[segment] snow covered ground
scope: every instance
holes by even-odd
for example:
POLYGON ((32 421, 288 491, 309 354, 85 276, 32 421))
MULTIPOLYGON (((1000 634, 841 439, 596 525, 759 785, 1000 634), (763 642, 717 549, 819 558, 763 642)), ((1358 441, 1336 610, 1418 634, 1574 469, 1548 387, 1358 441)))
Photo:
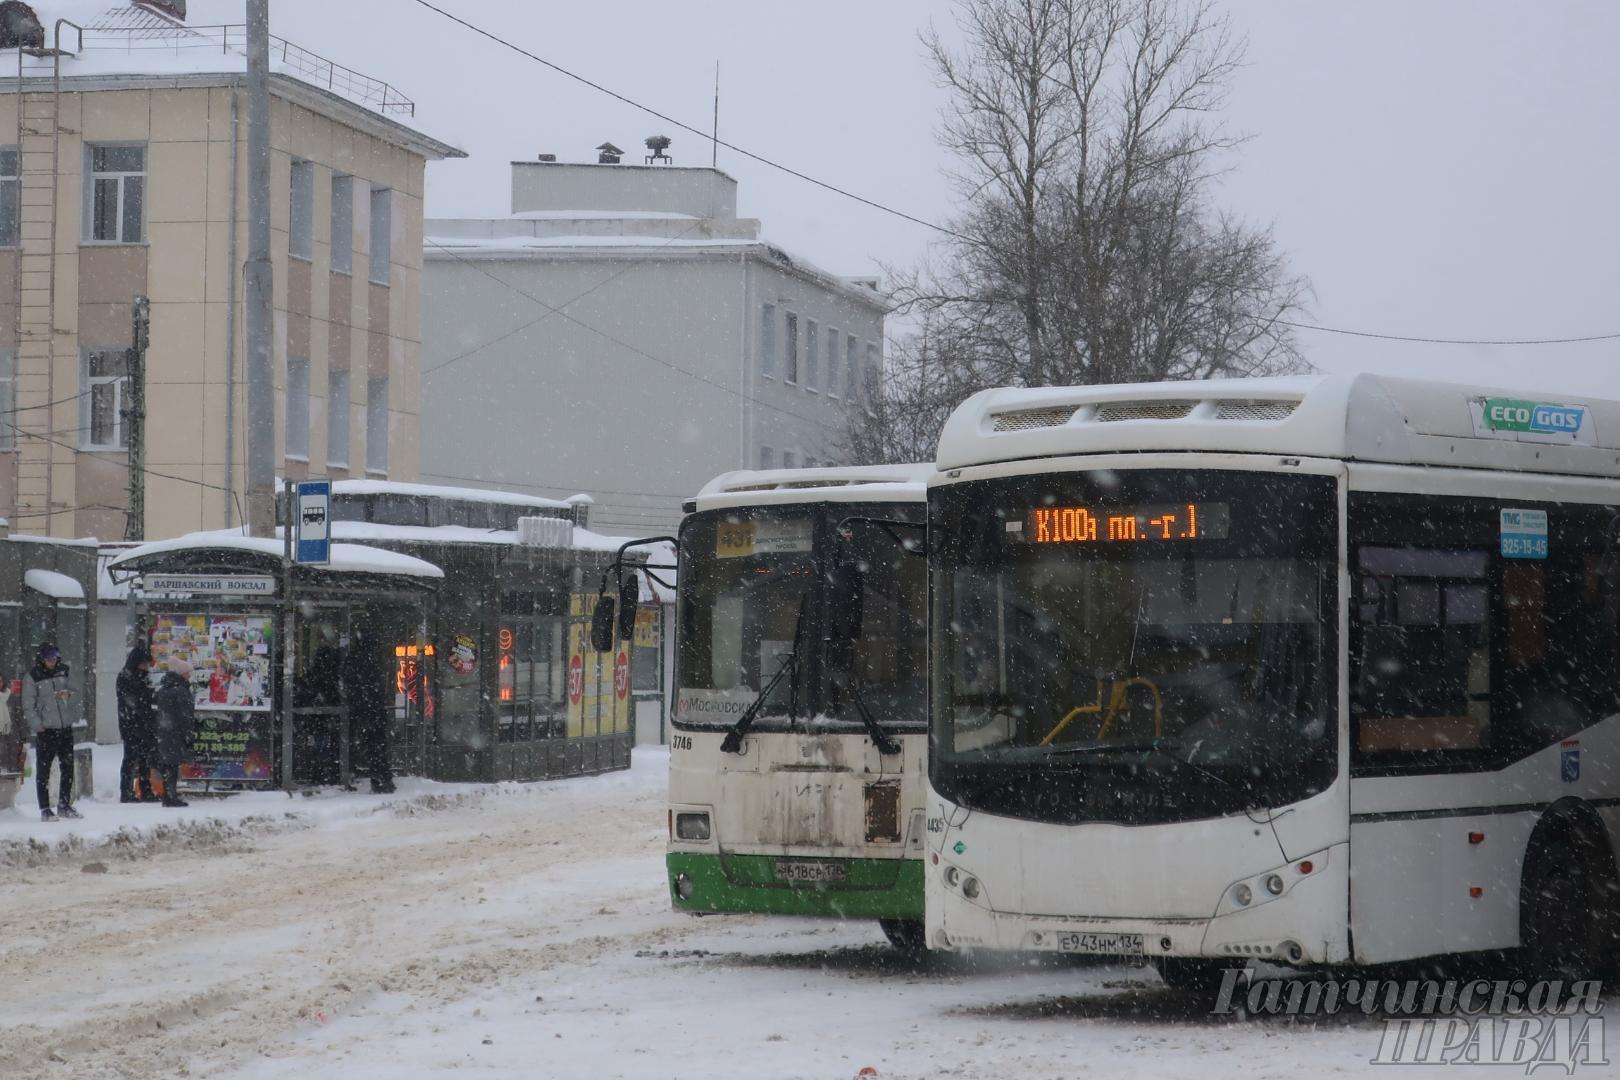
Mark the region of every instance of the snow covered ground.
POLYGON ((47 826, 12 811, 0 818, 0 1077, 411 1077, 455 1073, 500 1077, 854 1078, 865 1067, 882 1077, 1245 1077, 1387 1076, 1407 1070, 1374 1064, 1382 1024, 1361 1017, 1310 1024, 1214 1018, 1162 988, 1153 974, 1125 968, 897 960, 871 925, 746 917, 695 919, 670 912, 662 875, 666 755, 639 749, 631 772, 536 785, 448 786, 415 781, 392 800, 358 794, 294 800, 267 794, 182 810, 88 802, 85 821, 47 826))

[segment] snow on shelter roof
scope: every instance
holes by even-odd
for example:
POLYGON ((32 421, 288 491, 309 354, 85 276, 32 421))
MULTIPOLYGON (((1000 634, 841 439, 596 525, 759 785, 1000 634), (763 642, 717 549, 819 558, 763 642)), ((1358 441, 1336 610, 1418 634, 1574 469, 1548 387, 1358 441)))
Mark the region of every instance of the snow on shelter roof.
POLYGON ((85 599, 84 588, 77 580, 60 572, 39 568, 32 568, 25 571, 24 576, 25 586, 53 599, 85 599))
POLYGON ((982 391, 963 402, 945 424, 936 453, 938 470, 1043 457, 1114 452, 1189 451, 1272 454, 1389 463, 1620 477, 1620 403, 1552 392, 1517 391, 1367 374, 1336 374, 1293 378, 1217 380, 1050 388, 1005 388, 982 391))
POLYGON ((829 467, 804 469, 740 470, 721 474, 703 487, 695 500, 697 509, 704 510, 730 506, 824 502, 924 502, 926 495, 926 482, 934 471, 934 465, 925 463, 876 466, 829 467))
MULTIPOLYGON (((107 562, 107 568, 113 570, 147 562, 157 555, 190 551, 229 551, 251 553, 280 560, 284 553, 284 542, 278 538, 251 537, 234 530, 193 533, 170 539, 143 544, 122 552, 107 562)), ((444 578, 443 570, 430 562, 400 553, 358 544, 334 543, 331 547, 331 562, 318 568, 324 572, 396 575, 435 579, 444 578)))

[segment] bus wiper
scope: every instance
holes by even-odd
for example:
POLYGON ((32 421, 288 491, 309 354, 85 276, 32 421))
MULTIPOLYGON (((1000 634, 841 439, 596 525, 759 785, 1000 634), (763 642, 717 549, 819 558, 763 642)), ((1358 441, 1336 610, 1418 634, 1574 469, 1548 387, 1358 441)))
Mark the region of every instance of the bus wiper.
POLYGON ((795 676, 789 703, 790 719, 797 702, 797 674, 805 615, 807 595, 801 598, 793 640, 788 655, 735 724, 727 731, 720 748, 724 753, 741 753, 742 741, 772 693, 784 677, 791 671, 795 676))
POLYGON ((882 727, 868 709, 860 692, 859 681, 851 676, 848 682, 848 688, 857 712, 880 754, 887 755, 900 754, 901 745, 886 731, 882 727))
POLYGON ((1195 764, 1167 751, 1155 743, 1124 744, 1106 743, 1089 744, 1051 749, 1051 754, 1072 755, 1107 752, 1114 753, 1139 753, 1174 762, 1177 766, 1185 767, 1228 788, 1237 786, 1234 782, 1206 768, 1195 764))

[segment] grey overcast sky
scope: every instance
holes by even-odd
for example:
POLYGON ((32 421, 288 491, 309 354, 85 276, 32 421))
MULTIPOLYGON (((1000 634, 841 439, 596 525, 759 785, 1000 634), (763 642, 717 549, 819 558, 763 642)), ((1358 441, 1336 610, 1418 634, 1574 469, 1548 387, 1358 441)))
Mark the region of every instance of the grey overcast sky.
MULTIPOLYGON (((1607 0, 1230 0, 1222 6, 1249 41, 1248 62, 1234 85, 1225 123, 1253 137, 1231 161, 1222 204, 1251 223, 1269 223, 1294 266, 1315 284, 1313 321, 1332 326, 1425 336, 1518 339, 1620 332, 1620 4, 1607 0)), ((943 98, 923 60, 916 32, 931 21, 948 30, 952 8, 943 0, 866 0, 553 3, 536 0, 434 0, 496 34, 703 129, 710 123, 714 63, 721 63, 721 137, 926 219, 945 220, 953 210, 934 133, 943 98)), ((592 160, 594 145, 608 139, 637 154, 646 135, 668 133, 678 164, 707 164, 709 145, 503 49, 409 0, 271 0, 272 31, 395 85, 418 102, 417 126, 468 151, 470 159, 428 167, 429 216, 495 215, 506 211, 509 161, 549 150, 565 160, 592 160)), ((718 164, 739 179, 741 212, 761 218, 768 238, 836 273, 868 273, 923 256, 930 232, 721 150, 718 164)), ((1538 391, 1620 395, 1620 342, 1532 347, 1411 345, 1301 331, 1308 356, 1322 369, 1421 373, 1538 391)), ((239 21, 241 0, 192 0, 192 22, 239 21)))

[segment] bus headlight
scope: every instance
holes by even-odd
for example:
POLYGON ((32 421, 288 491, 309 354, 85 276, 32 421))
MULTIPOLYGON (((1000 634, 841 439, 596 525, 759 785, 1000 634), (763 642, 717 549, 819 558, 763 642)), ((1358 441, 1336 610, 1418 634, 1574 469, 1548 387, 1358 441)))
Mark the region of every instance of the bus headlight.
POLYGON ((981 890, 980 885, 976 878, 969 876, 963 879, 961 883, 961 889, 964 896, 971 900, 979 897, 981 890))
POLYGON ((678 840, 693 842, 707 842, 711 835, 709 814, 698 812, 689 813, 683 812, 675 816, 675 835, 678 840))
POLYGON ((1265 878, 1264 883, 1267 892, 1274 896, 1280 895, 1284 890, 1284 883, 1282 877, 1276 873, 1272 873, 1265 878))
POLYGON ((946 884, 953 888, 957 886, 960 880, 961 876, 956 867, 952 866, 947 866, 943 876, 946 884))
POLYGON ((1252 902, 1252 891, 1249 885, 1244 883, 1240 883, 1233 888, 1231 893, 1234 903, 1240 907, 1246 907, 1252 902))

